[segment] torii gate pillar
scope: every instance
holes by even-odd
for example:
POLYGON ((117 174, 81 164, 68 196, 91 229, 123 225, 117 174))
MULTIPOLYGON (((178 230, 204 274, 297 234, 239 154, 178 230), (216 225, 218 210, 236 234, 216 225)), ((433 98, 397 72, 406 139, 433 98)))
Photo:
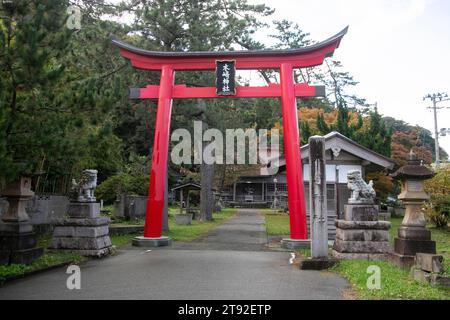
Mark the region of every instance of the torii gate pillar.
POLYGON ((301 157, 300 152, 298 117, 293 74, 293 68, 291 64, 282 63, 280 70, 281 96, 285 153, 286 165, 286 171, 288 191, 288 203, 290 219, 291 240, 307 240, 306 212, 306 208, 304 198, 304 192, 301 157))

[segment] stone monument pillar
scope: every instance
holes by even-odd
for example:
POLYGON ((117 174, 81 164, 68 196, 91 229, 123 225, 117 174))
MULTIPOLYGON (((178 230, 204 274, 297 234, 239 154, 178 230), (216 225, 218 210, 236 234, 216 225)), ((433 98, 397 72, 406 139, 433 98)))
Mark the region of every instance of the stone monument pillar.
POLYGON ((311 256, 314 258, 328 257, 328 239, 327 216, 327 196, 325 152, 325 138, 314 136, 309 139, 310 153, 309 157, 310 163, 310 221, 311 243, 311 256))
POLYGON ((36 248, 37 241, 36 236, 33 231, 33 227, 29 221, 29 217, 26 212, 26 204, 29 199, 35 195, 31 188, 31 178, 27 177, 22 177, 17 181, 9 185, 1 194, 7 198, 9 204, 7 212, 3 215, 2 219, 4 223, 0 224, 0 264, 29 264, 41 256, 43 252, 43 248, 36 248))
POLYGON ((401 181, 402 191, 398 198, 402 201, 406 208, 405 216, 401 226, 398 230, 398 235, 395 239, 394 253, 390 257, 392 262, 403 268, 411 268, 414 264, 414 260, 416 253, 421 253, 436 254, 436 243, 431 240, 431 232, 426 229, 426 220, 422 208, 423 203, 430 198, 425 192, 423 184, 424 180, 432 178, 435 174, 422 164, 411 150, 408 164, 402 167, 391 176, 401 181))
POLYGON ((366 184, 362 179, 360 170, 348 171, 348 187, 351 191, 351 197, 345 207, 345 215, 344 220, 336 220, 336 239, 333 248, 332 255, 337 258, 342 259, 379 260, 387 260, 388 254, 391 250, 389 242, 389 236, 390 222, 382 221, 378 221, 378 207, 374 205, 374 201, 376 194, 373 188, 373 182, 366 184))
POLYGON ((77 183, 74 179, 72 183, 72 191, 71 200, 68 207, 68 217, 55 225, 51 249, 75 251, 85 256, 101 257, 109 254, 113 251, 109 233, 109 218, 100 217, 100 205, 96 200, 94 194, 97 178, 97 170, 84 170, 82 180, 77 183))
POLYGON ((325 148, 325 139, 320 136, 314 136, 309 139, 309 153, 310 175, 309 189, 310 191, 310 224, 311 246, 311 258, 300 261, 300 269, 307 270, 321 270, 326 269, 334 265, 337 260, 328 258, 328 236, 327 213, 326 167, 325 148))

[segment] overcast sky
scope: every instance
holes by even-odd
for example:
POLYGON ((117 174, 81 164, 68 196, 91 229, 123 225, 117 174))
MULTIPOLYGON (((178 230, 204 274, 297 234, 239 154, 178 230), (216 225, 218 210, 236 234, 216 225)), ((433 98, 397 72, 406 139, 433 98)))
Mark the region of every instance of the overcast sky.
MULTIPOLYGON (((400 119, 413 125, 419 125, 428 129, 434 133, 433 112, 426 108, 432 104, 422 100, 427 93, 444 92, 450 93, 450 1, 446 0, 247 0, 251 3, 263 3, 275 9, 275 13, 270 19, 286 19, 297 22, 305 32, 309 32, 313 40, 322 41, 342 30, 348 24, 350 28, 334 57, 342 62, 346 70, 350 72, 360 84, 355 88, 358 96, 368 99, 369 104, 377 102, 380 113, 400 119)), ((449 108, 440 110, 438 116, 439 128, 450 128, 450 101, 440 105, 449 108)), ((440 138, 440 145, 450 153, 450 136, 440 138)), ((260 32, 257 39, 268 44, 272 41, 267 36, 268 32, 260 32)))
MULTIPOLYGON (((422 101, 425 94, 442 91, 450 93, 450 1, 446 0, 284 0, 248 0, 252 3, 263 3, 275 9, 274 19, 287 19, 297 22, 305 32, 309 32, 314 40, 321 41, 333 35, 349 25, 349 32, 344 38, 335 56, 360 83, 357 87, 358 95, 367 99, 369 103, 377 103, 381 113, 407 122, 413 125, 417 124, 434 132, 433 113, 426 108, 432 103, 422 101)), ((450 109, 444 109, 439 112, 438 123, 440 128, 450 128, 450 109)), ((450 153, 450 136, 439 139, 441 145, 450 153)), ((450 107, 450 101, 440 105, 450 107)), ((260 34, 259 39, 264 40, 264 35, 260 34)))

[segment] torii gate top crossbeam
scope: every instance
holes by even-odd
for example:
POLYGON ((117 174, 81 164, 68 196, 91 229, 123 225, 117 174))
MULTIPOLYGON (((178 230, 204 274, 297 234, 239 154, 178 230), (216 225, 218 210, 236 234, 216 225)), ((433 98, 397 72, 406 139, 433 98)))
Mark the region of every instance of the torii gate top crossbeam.
POLYGON ((294 68, 300 68, 311 67, 321 65, 326 57, 330 57, 339 46, 341 40, 348 31, 347 27, 334 36, 322 42, 304 48, 281 50, 261 50, 255 51, 251 50, 243 51, 211 52, 162 52, 150 51, 138 48, 116 39, 112 40, 113 44, 120 48, 121 55, 130 60, 133 66, 140 69, 151 70, 161 70, 164 65, 170 65, 173 70, 214 70, 216 67, 216 60, 224 59, 229 60, 236 60, 236 69, 279 69, 282 63, 288 63, 294 68))

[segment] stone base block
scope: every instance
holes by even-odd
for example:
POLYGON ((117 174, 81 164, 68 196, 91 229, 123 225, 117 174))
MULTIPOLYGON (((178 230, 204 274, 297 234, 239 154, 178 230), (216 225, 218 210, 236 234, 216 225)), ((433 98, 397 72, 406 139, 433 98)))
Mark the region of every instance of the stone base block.
POLYGON ((113 246, 112 245, 111 241, 108 235, 94 238, 80 237, 54 237, 52 243, 51 248, 54 249, 79 250, 98 250, 106 248, 113 246))
POLYGON ((391 253, 388 258, 388 261, 394 264, 403 269, 405 269, 410 270, 415 264, 415 256, 400 255, 400 254, 395 253, 391 253))
POLYGON ((103 236, 107 236, 109 233, 109 229, 107 225, 103 226, 56 226, 53 233, 54 237, 82 237, 95 238, 103 236))
POLYGON ((384 254, 388 253, 392 251, 389 241, 377 241, 379 242, 371 241, 344 241, 336 238, 333 248, 336 251, 342 253, 352 253, 375 254, 384 254))
POLYGON ((110 219, 106 217, 103 217, 99 218, 85 218, 87 219, 79 218, 72 218, 60 220, 55 223, 56 226, 74 226, 78 227, 85 226, 100 226, 107 225, 110 223, 110 219))
POLYGON ((354 230, 336 229, 336 239, 347 241, 372 241, 377 242, 384 241, 389 242, 389 231, 385 230, 370 230, 368 229, 354 230))
POLYGON ((16 264, 30 264, 34 261, 41 257, 44 251, 43 248, 33 248, 29 249, 21 250, 11 252, 11 263, 16 264))
POLYGON ((409 256, 414 256, 418 253, 425 253, 436 254, 436 244, 434 241, 426 240, 414 240, 398 238, 395 238, 394 247, 395 253, 402 255, 409 256))
POLYGON ((398 237, 402 239, 421 240, 431 240, 431 231, 421 227, 400 227, 398 230, 398 237))
POLYGON ((389 230, 391 226, 391 223, 387 221, 352 221, 340 220, 336 220, 335 224, 338 229, 351 230, 389 230))
POLYGON ((71 250, 64 249, 60 249, 60 250, 65 251, 75 252, 83 256, 91 257, 96 258, 101 258, 114 253, 115 251, 114 246, 104 248, 100 249, 82 250, 75 250, 71 249, 71 250))
POLYGON ((176 214, 175 216, 175 220, 176 224, 181 225, 190 225, 192 224, 193 214, 176 214))
POLYGON ((281 247, 285 249, 291 250, 300 249, 310 249, 311 247, 311 241, 309 240, 301 240, 287 239, 283 239, 281 242, 281 247))
POLYGON ((411 274, 414 280, 423 284, 429 284, 431 281, 431 274, 423 271, 422 270, 413 268, 411 271, 411 274))
POLYGON ((138 247, 155 247, 170 246, 171 244, 171 239, 168 237, 152 238, 148 238, 141 236, 137 237, 132 240, 132 245, 138 247))
POLYGON ((342 253, 335 251, 337 250, 332 250, 331 255, 335 258, 339 260, 371 260, 384 261, 388 261, 389 257, 389 256, 390 255, 381 253, 382 254, 362 253, 342 253))
POLYGON ((1 226, 0 237, 0 264, 29 264, 40 257, 43 253, 43 248, 36 248, 37 242, 36 236, 31 225, 27 223, 6 223, 1 226))
POLYGON ((71 202, 68 207, 68 213, 69 217, 74 218, 98 218, 100 215, 100 205, 99 203, 91 202, 71 202))
POLYGON ((0 250, 0 264, 30 264, 37 259, 42 256, 43 252, 43 248, 29 248, 31 249, 17 250, 12 251, 4 250, 0 250))
POLYGON ((427 254, 423 253, 418 253, 415 260, 417 268, 418 268, 426 272, 435 273, 441 273, 445 270, 444 269, 443 263, 444 259, 442 255, 427 254))
POLYGON ((415 281, 425 284, 430 284, 433 286, 439 286, 449 288, 450 286, 450 277, 449 277, 445 275, 435 273, 431 273, 415 268, 411 269, 411 274, 415 281))
POLYGON ((337 264, 338 261, 336 259, 328 257, 323 257, 325 258, 310 258, 304 259, 299 262, 299 268, 302 270, 325 270, 330 268, 337 264))
POLYGON ((447 288, 450 288, 450 277, 448 276, 437 274, 432 274, 431 277, 430 283, 434 286, 439 286, 447 288))
POLYGON ((379 210, 378 206, 374 205, 366 205, 348 204, 350 205, 345 205, 345 211, 344 215, 346 221, 378 221, 379 210))
POLYGON ((6 232, 2 232, 0 235, 0 250, 21 250, 30 249, 35 247, 37 243, 36 235, 33 232, 18 234, 6 232))
POLYGON ((33 226, 32 224, 27 222, 23 223, 19 223, 7 222, 8 223, 4 223, 0 224, 0 234, 4 233, 7 234, 19 234, 32 233, 33 231, 33 226))

